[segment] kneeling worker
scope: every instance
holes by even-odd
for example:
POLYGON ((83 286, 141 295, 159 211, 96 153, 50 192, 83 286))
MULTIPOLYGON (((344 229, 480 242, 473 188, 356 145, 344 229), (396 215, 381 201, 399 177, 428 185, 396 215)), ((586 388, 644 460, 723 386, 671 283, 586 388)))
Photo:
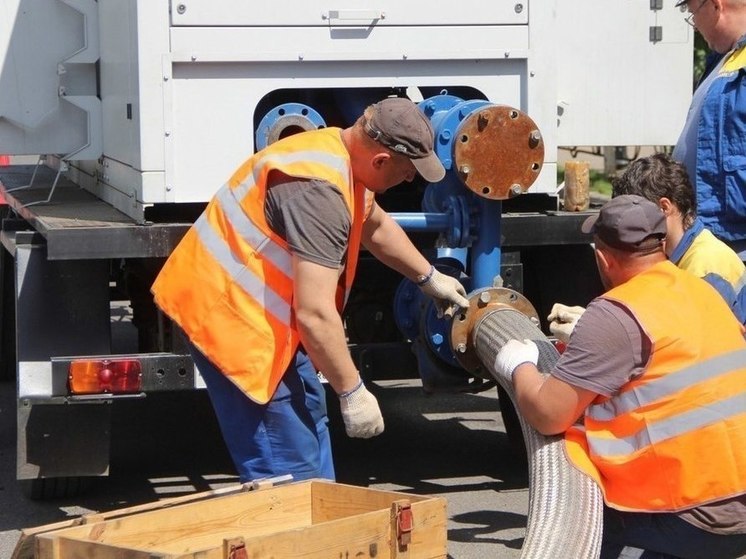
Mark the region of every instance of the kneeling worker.
POLYGON ((720 295, 702 279, 678 268, 666 258, 663 243, 666 233, 665 216, 656 204, 638 196, 623 195, 613 199, 584 223, 583 230, 594 235, 596 262, 607 292, 592 301, 579 319, 564 353, 546 378, 537 370, 538 348, 532 341, 511 340, 499 351, 494 367, 512 376, 519 411, 532 426, 545 435, 564 433, 567 453, 571 463, 598 481, 605 499, 602 559, 621 557, 662 558, 736 558, 746 553, 746 345, 744 330, 720 295))

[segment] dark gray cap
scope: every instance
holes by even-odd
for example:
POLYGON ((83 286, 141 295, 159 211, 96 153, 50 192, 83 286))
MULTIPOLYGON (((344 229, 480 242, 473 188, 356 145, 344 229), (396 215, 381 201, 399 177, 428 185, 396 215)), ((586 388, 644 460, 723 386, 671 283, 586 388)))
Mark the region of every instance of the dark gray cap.
POLYGON ((434 151, 434 133, 429 120, 419 109, 417 105, 408 99, 391 97, 374 104, 369 118, 364 120, 364 129, 371 138, 398 153, 410 158, 420 175, 429 182, 433 183, 441 181, 445 175, 445 169, 434 151))
POLYGON ((637 195, 622 195, 612 199, 603 206, 597 215, 592 216, 586 219, 582 226, 582 232, 587 233, 592 233, 608 246, 627 252, 649 252, 660 246, 667 233, 665 216, 657 204, 637 195))

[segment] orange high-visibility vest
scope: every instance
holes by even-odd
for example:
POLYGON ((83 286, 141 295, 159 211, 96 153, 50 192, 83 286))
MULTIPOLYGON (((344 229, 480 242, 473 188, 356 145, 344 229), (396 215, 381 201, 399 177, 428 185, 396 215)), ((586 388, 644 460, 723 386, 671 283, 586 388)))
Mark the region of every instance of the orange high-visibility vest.
POLYGON ((350 211, 351 227, 344 273, 337 291, 336 303, 340 313, 352 285, 360 246, 362 227, 372 202, 362 185, 354 186, 348 153, 342 141, 340 128, 328 128, 293 135, 271 145, 249 158, 217 193, 168 259, 152 288, 156 304, 182 328, 190 340, 217 367, 251 398, 261 404, 269 401, 299 346, 299 336, 294 323, 292 258, 286 242, 271 230, 265 218, 264 210, 268 176, 274 170, 296 178, 324 180, 340 190, 350 211))
POLYGON ((622 303, 632 312, 653 343, 650 359, 641 376, 624 386, 620 393, 610 398, 599 397, 586 409, 583 427, 575 426, 568 430, 565 437, 567 455, 574 465, 596 479, 602 489, 608 505, 619 510, 675 512, 746 493, 746 345, 743 328, 715 290, 702 280, 668 262, 658 264, 605 294, 605 298, 622 303))

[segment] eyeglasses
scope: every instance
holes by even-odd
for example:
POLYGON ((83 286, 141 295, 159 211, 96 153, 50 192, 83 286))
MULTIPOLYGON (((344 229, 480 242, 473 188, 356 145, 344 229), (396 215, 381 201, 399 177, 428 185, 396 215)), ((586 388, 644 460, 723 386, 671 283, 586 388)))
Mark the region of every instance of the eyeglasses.
MULTIPOLYGON (((692 11, 684 18, 686 23, 694 28, 695 26, 693 19, 696 13, 706 4, 708 0, 703 0, 696 9, 692 11)), ((681 11, 684 12, 688 10, 688 2, 681 6, 681 11)))

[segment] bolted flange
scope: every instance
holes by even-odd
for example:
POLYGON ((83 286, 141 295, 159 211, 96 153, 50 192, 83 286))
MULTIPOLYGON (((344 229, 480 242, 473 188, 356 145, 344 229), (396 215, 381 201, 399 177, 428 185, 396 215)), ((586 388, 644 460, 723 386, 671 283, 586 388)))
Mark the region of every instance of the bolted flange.
POLYGON ((504 105, 478 106, 462 120, 454 139, 453 157, 459 178, 468 189, 481 197, 494 200, 502 200, 522 194, 535 182, 543 165, 544 157, 544 145, 542 136, 533 120, 520 110, 504 105))
POLYGON ((489 380, 493 378, 488 371, 484 370, 475 348, 473 337, 476 327, 485 315, 493 311, 507 308, 516 310, 527 316, 538 328, 539 318, 536 310, 527 298, 517 291, 508 288, 498 287, 493 287, 475 291, 469 295, 470 304, 468 309, 461 310, 453 319, 451 326, 450 339, 451 347, 458 362, 462 367, 477 377, 489 380))

